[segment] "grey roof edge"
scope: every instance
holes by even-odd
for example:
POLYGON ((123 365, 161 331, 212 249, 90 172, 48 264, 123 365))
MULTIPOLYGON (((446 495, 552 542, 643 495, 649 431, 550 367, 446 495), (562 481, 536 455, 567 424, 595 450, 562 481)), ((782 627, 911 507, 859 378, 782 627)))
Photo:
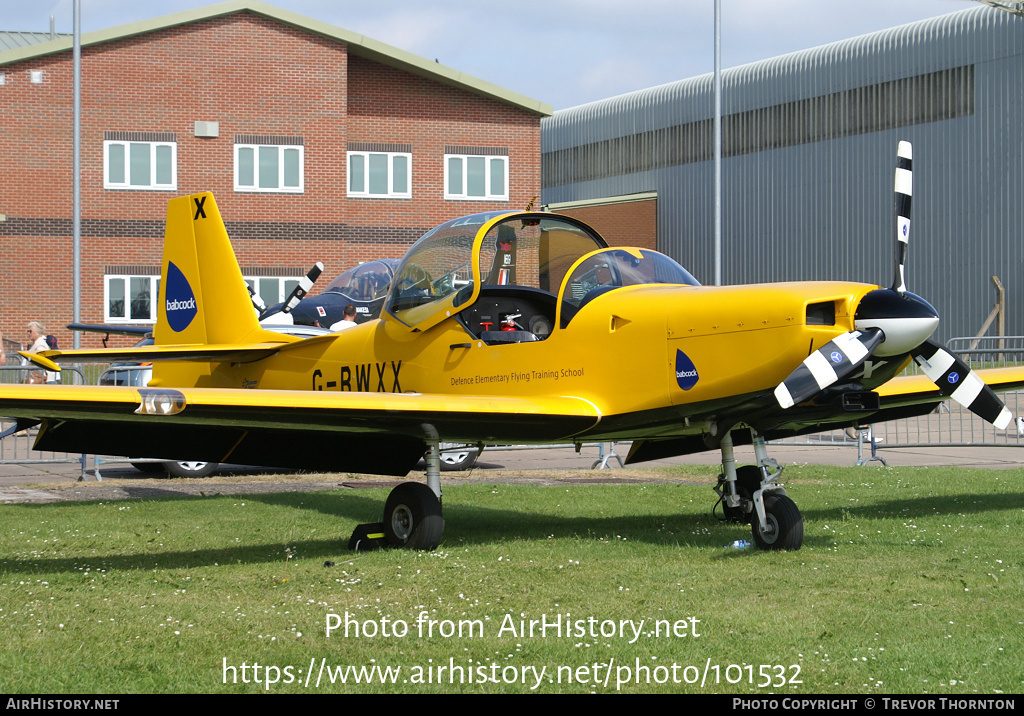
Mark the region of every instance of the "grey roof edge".
MULTIPOLYGON (((552 115, 554 107, 512 91, 357 33, 255 0, 227 0, 221 3, 138 22, 83 34, 81 40, 82 47, 94 45, 240 12, 249 11, 345 44, 353 54, 423 77, 494 99, 542 116, 552 115)), ((53 40, 0 52, 0 66, 24 60, 67 51, 72 48, 73 39, 70 35, 53 40)))

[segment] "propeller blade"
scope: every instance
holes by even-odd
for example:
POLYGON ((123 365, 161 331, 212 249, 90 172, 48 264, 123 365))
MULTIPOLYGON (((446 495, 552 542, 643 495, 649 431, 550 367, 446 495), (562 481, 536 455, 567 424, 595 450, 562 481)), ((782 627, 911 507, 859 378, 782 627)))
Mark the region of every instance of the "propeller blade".
POLYGON ((252 303, 257 312, 261 315, 266 309, 266 304, 258 294, 256 294, 252 286, 247 283, 247 287, 250 297, 252 303))
POLYGON ((913 352, 914 359, 921 367, 924 373, 934 382, 941 392, 1000 429, 1005 429, 1009 424, 1013 416, 993 390, 961 360, 936 343, 927 341, 913 352))
POLYGON ((283 313, 290 313, 306 295, 322 272, 324 267, 322 262, 317 262, 299 283, 285 302, 280 312, 283 313))
POLYGON ((884 336, 882 330, 877 328, 870 328, 864 331, 855 331, 842 334, 811 354, 775 389, 774 394, 783 410, 805 401, 854 372, 872 353, 882 341, 884 336))
POLYGON ((909 240, 913 178, 912 173, 912 146, 909 142, 901 141, 898 146, 898 154, 895 175, 895 187, 896 243, 896 271, 892 289, 902 295, 906 290, 904 269, 909 240))

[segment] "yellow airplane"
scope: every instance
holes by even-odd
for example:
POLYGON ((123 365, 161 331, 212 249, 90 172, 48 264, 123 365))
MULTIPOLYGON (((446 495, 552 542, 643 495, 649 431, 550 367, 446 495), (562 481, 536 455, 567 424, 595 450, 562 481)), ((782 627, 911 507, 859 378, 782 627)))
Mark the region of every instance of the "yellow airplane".
MULTIPOLYGON (((43 353, 25 356, 52 371, 58 362, 153 360, 153 379, 147 388, 27 385, 0 386, 0 413, 17 419, 19 428, 39 424, 38 449, 405 475, 426 455, 427 483, 404 482, 387 497, 382 524, 389 544, 432 550, 443 537, 438 443, 505 444, 633 440, 628 462, 720 449, 724 465, 716 490, 725 520, 751 524, 754 541, 762 549, 799 549, 803 539, 803 517, 780 483, 781 469, 768 455, 765 440, 922 414, 950 396, 1002 428, 1012 416, 978 374, 930 339, 940 320, 929 303, 905 290, 903 277, 911 190, 911 145, 901 142, 896 177, 898 267, 892 288, 856 283, 814 282, 704 287, 672 259, 648 249, 611 248, 591 229, 573 218, 538 212, 488 212, 451 220, 429 231, 411 247, 398 269, 380 318, 332 334, 302 339, 261 328, 214 198, 207 192, 169 201, 154 347, 43 353), (736 467, 735 444, 753 444, 757 464, 736 467), (893 379, 914 358, 928 376, 893 379)), ((992 373, 992 385, 1005 390, 1024 387, 1024 369, 992 373)))

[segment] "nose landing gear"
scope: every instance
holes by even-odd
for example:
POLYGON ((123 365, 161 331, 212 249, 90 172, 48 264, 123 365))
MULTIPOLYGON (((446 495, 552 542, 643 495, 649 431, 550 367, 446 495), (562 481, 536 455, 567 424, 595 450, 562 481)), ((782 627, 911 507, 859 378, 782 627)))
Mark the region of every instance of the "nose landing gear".
POLYGON ((736 468, 733 443, 730 432, 724 435, 720 446, 723 458, 723 470, 715 490, 719 495, 723 511, 723 520, 735 523, 747 523, 751 525, 753 539, 758 548, 765 550, 799 550, 803 541, 803 523, 802 516, 794 502, 786 495, 783 486, 777 482, 783 469, 768 456, 765 440, 752 430, 757 465, 747 465, 736 468))

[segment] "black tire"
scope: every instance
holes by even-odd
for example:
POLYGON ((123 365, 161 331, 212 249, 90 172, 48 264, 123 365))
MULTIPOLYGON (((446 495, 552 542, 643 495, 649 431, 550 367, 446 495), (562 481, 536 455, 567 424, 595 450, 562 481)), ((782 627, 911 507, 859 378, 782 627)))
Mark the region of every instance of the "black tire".
POLYGON ((441 450, 440 470, 445 471, 457 471, 468 470, 475 466, 479 453, 478 449, 474 447, 467 447, 463 446, 455 449, 441 450))
POLYGON ((385 538, 390 546, 428 551, 432 551, 439 545, 443 535, 444 523, 441 504, 434 492, 427 486, 420 483, 406 482, 393 489, 387 499, 384 510, 383 519, 385 538))
POLYGON ((157 474, 165 472, 165 464, 160 462, 134 462, 130 464, 136 469, 147 474, 157 474))
POLYGON ((202 478, 212 475, 217 469, 220 463, 210 462, 188 461, 182 461, 180 462, 167 462, 163 464, 169 476, 174 477, 202 478))
MULTIPOLYGON (((745 465, 737 468, 737 477, 736 484, 737 492, 741 498, 748 500, 752 499, 753 493, 761 487, 761 469, 754 465, 745 465)), ((730 522, 745 524, 756 518, 755 512, 747 512, 742 508, 727 507, 723 498, 723 511, 725 519, 730 522)))
POLYGON ((797 550, 801 547, 804 533, 802 516, 794 502, 785 495, 769 494, 763 497, 768 531, 762 532, 755 514, 752 518, 752 530, 754 542, 760 550, 797 550))

